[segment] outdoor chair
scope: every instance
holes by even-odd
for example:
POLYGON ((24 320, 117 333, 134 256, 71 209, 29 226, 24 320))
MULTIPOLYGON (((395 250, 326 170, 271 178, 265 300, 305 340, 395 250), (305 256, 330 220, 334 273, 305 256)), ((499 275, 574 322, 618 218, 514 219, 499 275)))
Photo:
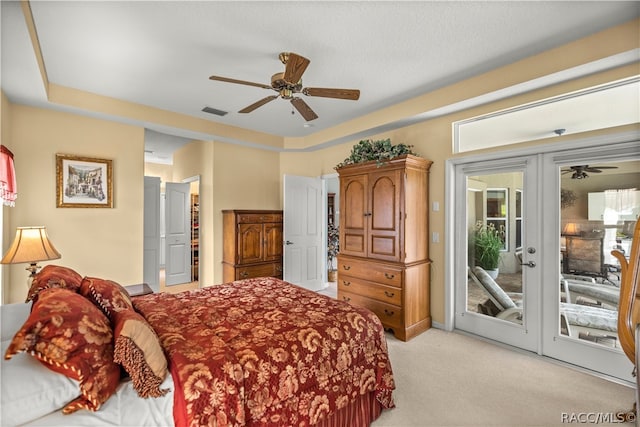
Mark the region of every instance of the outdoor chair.
MULTIPOLYGON (((575 338, 586 337, 600 337, 604 339, 612 339, 617 332, 617 325, 618 315, 617 311, 585 305, 561 302, 560 307, 561 320, 566 324, 566 334, 575 338)), ((522 317, 522 293, 507 293, 492 279, 484 269, 477 266, 469 270, 469 275, 487 294, 491 303, 497 309, 496 318, 521 323, 522 317)))

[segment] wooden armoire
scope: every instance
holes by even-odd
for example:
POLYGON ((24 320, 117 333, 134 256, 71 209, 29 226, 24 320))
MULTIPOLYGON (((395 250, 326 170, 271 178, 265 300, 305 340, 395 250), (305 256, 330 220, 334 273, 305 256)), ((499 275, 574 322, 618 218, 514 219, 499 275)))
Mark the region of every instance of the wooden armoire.
POLYGON ((392 330, 398 339, 406 341, 431 327, 430 300, 430 266, 428 238, 428 172, 432 162, 416 156, 406 155, 381 164, 370 162, 345 166, 338 169, 340 181, 340 252, 338 256, 338 298, 352 304, 367 307, 379 317, 385 328, 392 330))
POLYGON ((270 276, 282 278, 283 254, 282 247, 283 213, 279 210, 223 210, 223 282, 228 282, 241 279, 270 276))

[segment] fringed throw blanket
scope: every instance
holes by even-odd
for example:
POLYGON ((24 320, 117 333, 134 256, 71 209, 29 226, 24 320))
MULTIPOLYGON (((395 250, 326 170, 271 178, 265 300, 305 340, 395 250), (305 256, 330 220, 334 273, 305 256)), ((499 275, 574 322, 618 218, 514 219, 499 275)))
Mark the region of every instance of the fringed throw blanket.
POLYGON ((365 394, 372 393, 384 409, 393 407, 392 391, 394 383, 383 329, 379 320, 373 313, 304 289, 275 278, 249 279, 177 294, 159 293, 136 298, 134 304, 156 331, 167 354, 175 385, 174 416, 177 426, 238 426, 249 425, 272 426, 309 426, 329 416, 365 394))

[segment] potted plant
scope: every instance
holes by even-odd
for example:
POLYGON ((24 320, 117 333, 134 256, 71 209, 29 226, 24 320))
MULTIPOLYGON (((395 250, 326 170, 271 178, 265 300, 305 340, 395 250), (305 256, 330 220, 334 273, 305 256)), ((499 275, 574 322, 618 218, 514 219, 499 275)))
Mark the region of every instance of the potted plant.
POLYGON ((328 281, 333 282, 337 281, 337 268, 335 267, 333 262, 339 251, 339 229, 332 223, 328 225, 328 243, 327 247, 328 265, 328 281))
POLYGON ((353 146, 350 155, 342 162, 335 166, 335 170, 344 166, 371 161, 376 161, 379 167, 386 161, 408 154, 413 155, 418 155, 412 149, 413 145, 407 145, 402 143, 393 145, 390 139, 380 140, 368 140, 360 140, 359 143, 353 146))
POLYGON ((474 248, 475 260, 475 264, 485 270, 493 279, 497 278, 500 259, 500 252, 504 246, 504 231, 496 229, 494 224, 490 223, 486 225, 479 221, 474 228, 472 235, 472 244, 474 248))

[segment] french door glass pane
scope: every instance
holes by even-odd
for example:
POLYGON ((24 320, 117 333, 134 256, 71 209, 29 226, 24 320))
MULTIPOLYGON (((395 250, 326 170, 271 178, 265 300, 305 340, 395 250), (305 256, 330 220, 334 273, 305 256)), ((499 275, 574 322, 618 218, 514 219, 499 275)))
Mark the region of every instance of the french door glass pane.
POLYGON ((560 168, 561 243, 560 269, 561 273, 560 314, 560 333, 570 337, 621 350, 617 334, 617 314, 620 280, 620 262, 611 252, 616 249, 628 257, 633 227, 640 211, 640 175, 637 171, 638 162, 626 162, 606 163, 589 166, 564 166, 560 168))
POLYGON ((524 303, 522 271, 518 254, 508 249, 517 247, 516 237, 521 239, 522 217, 516 217, 516 212, 520 213, 521 207, 516 207, 516 201, 521 201, 523 173, 519 171, 512 172, 471 176, 467 176, 467 223, 469 227, 468 246, 468 266, 469 276, 467 284, 467 310, 476 313, 515 323, 522 324, 524 303), (486 234, 495 234, 498 240, 488 241, 486 234), (489 260, 497 259, 497 263, 493 263, 489 260), (492 254, 485 256, 490 249, 492 254))

